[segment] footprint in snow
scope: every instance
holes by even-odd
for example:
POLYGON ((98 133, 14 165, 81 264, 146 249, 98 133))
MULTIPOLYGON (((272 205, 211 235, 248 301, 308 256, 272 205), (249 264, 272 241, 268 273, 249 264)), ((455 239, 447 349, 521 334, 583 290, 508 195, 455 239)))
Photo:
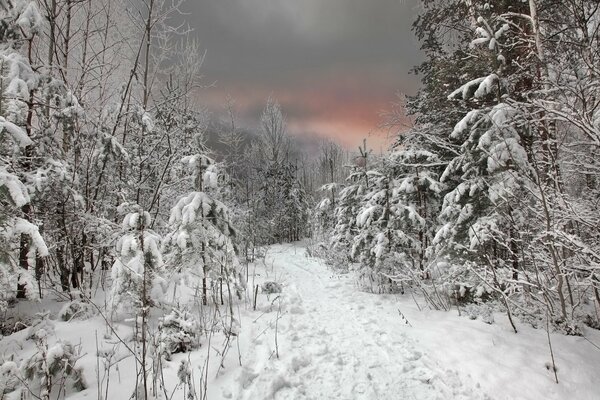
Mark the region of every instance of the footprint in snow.
POLYGON ((299 356, 294 356, 291 361, 291 367, 292 371, 296 373, 303 368, 308 367, 311 363, 311 359, 309 355, 297 355, 299 356))
POLYGON ((286 388, 291 388, 292 386, 291 382, 288 381, 285 377, 281 375, 277 375, 274 379, 271 384, 271 395, 274 397, 276 393, 286 388))
POLYGON ((329 348, 327 344, 328 343, 325 343, 317 348, 317 350, 314 354, 318 356, 322 356, 328 353, 329 353, 329 348))
POLYGON ((300 306, 293 306, 292 308, 291 306, 290 313, 293 314, 304 314, 305 312, 305 310, 300 306))
POLYGON ((239 381, 240 379, 241 386, 244 390, 250 387, 254 381, 259 375, 259 374, 253 371, 248 368, 244 368, 242 371, 241 375, 239 381))
POLYGON ((358 382, 360 383, 355 384, 353 388, 353 392, 355 393, 362 394, 366 393, 368 389, 368 387, 367 383, 363 382, 358 382))

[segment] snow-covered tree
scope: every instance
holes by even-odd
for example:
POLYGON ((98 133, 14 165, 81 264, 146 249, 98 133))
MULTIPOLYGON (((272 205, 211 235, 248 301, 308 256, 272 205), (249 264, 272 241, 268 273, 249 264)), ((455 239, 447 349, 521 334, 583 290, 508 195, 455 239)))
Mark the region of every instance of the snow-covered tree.
POLYGON ((390 279, 394 274, 393 264, 392 260, 396 246, 397 234, 403 234, 395 228, 397 221, 391 201, 395 181, 390 176, 389 171, 385 171, 385 167, 371 169, 365 173, 369 183, 356 211, 355 234, 352 241, 351 252, 352 259, 360 263, 360 277, 362 284, 374 291, 390 291, 390 279))
POLYGON ((48 250, 35 223, 32 213, 31 195, 36 189, 36 170, 32 161, 34 141, 32 126, 34 95, 40 86, 41 75, 33 69, 28 58, 19 52, 26 45, 31 46, 31 41, 41 30, 43 21, 35 3, 31 1, 17 1, 10 7, 3 7, 0 11, 0 24, 4 27, 0 31, 0 73, 2 77, 0 91, 0 202, 2 210, 0 212, 0 282, 3 294, 1 300, 3 304, 16 293, 17 297, 34 296, 36 291, 33 276, 30 270, 35 268, 39 257, 48 255, 48 250))
MULTIPOLYGON (((164 267, 162 254, 160 250, 161 237, 157 233, 150 229, 151 217, 149 213, 135 205, 130 207, 132 211, 125 215, 122 224, 122 234, 116 245, 116 255, 111 274, 112 281, 109 296, 109 304, 113 312, 126 311, 136 314, 147 314, 149 307, 155 305, 162 295, 161 291, 164 280, 164 267)), ((123 209, 129 205, 122 205, 123 209)))
POLYGON ((403 144, 396 146, 390 156, 390 161, 392 165, 392 172, 395 179, 395 187, 392 193, 391 203, 398 220, 398 228, 404 236, 403 243, 399 252, 408 270, 420 274, 422 278, 430 277, 428 253, 437 227, 436 217, 440 204, 440 196, 445 190, 445 186, 439 182, 440 167, 445 163, 432 147, 419 147, 423 143, 420 135, 428 135, 427 130, 415 129, 404 136, 410 136, 403 144))
POLYGON ((258 140, 251 149, 252 158, 251 163, 255 170, 253 181, 255 196, 251 199, 252 205, 252 216, 260 231, 256 233, 259 243, 268 244, 278 241, 295 241, 307 233, 308 223, 309 198, 301 181, 298 176, 298 167, 290 155, 290 140, 286 131, 286 122, 280 105, 270 97, 261 116, 262 128, 258 140))
MULTIPOLYGON (((516 234, 511 228, 518 217, 513 210, 515 199, 523 195, 524 176, 530 173, 525 142, 526 131, 516 126, 515 119, 519 111, 501 99, 506 95, 510 95, 519 79, 513 75, 507 65, 507 56, 504 49, 510 48, 515 40, 505 38, 511 34, 509 24, 495 13, 503 10, 494 9, 490 12, 484 7, 479 11, 487 16, 478 16, 475 30, 476 36, 470 46, 483 64, 492 59, 487 75, 475 77, 449 94, 449 100, 459 100, 475 106, 456 125, 449 137, 461 146, 460 154, 451 161, 441 178, 442 183, 452 175, 459 184, 445 196, 441 217, 444 225, 435 237, 436 244, 444 246, 466 260, 475 258, 477 262, 485 264, 487 255, 508 243, 516 243, 516 234)), ((511 259, 496 252, 496 259, 511 259)), ((503 249, 505 254, 511 254, 514 249, 503 249)))
POLYGON ((194 277, 202 280, 202 302, 207 305, 209 287, 213 289, 214 299, 219 294, 223 300, 223 284, 226 284, 230 294, 239 290, 238 261, 235 247, 232 240, 236 233, 227 206, 216 198, 214 192, 219 186, 219 173, 213 160, 207 156, 200 137, 196 136, 196 154, 184 157, 182 161, 189 169, 191 173, 193 191, 179 199, 171 211, 170 224, 170 232, 166 235, 163 245, 169 267, 174 271, 178 281, 182 279, 190 284, 194 284, 194 277))
POLYGON ((425 0, 423 12, 415 24, 415 31, 422 42, 428 60, 416 69, 423 77, 424 86, 419 95, 408 100, 409 111, 415 115, 416 128, 400 136, 396 148, 402 153, 406 141, 414 149, 433 155, 436 161, 426 169, 444 184, 438 195, 434 194, 427 199, 444 199, 440 208, 432 207, 429 214, 439 216, 440 226, 426 255, 430 260, 449 261, 441 273, 442 279, 462 287, 461 292, 471 300, 489 291, 508 307, 508 298, 540 314, 548 313, 567 323, 577 314, 584 319, 587 312, 575 306, 584 298, 598 298, 592 270, 596 264, 597 235, 582 227, 595 225, 593 208, 588 197, 594 190, 595 161, 588 151, 597 148, 596 128, 592 128, 597 101, 597 71, 592 66, 598 54, 595 43, 598 23, 596 2, 583 1, 577 5, 561 2, 453 1, 441 2, 425 0))
POLYGON ((321 152, 317 163, 319 176, 318 181, 321 185, 319 189, 321 200, 317 202, 314 219, 317 226, 317 234, 328 235, 333 228, 334 224, 334 214, 337 207, 337 202, 340 190, 343 186, 342 166, 344 156, 341 147, 335 143, 331 142, 323 142, 321 145, 321 152))
POLYGON ((346 183, 344 188, 340 190, 334 216, 334 227, 332 231, 331 244, 335 250, 345 255, 347 263, 352 260, 354 239, 358 233, 357 218, 364 196, 369 191, 368 163, 369 153, 367 150, 365 141, 364 148, 359 148, 361 156, 356 157, 355 165, 350 166, 351 171, 349 175, 346 179, 346 183))

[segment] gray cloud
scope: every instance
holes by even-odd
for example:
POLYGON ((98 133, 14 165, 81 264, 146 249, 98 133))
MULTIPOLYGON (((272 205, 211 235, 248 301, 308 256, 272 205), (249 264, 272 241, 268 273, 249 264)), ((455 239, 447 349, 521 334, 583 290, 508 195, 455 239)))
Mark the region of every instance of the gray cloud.
POLYGON ((416 0, 192 0, 187 2, 188 21, 208 53, 205 63, 205 73, 209 79, 223 80, 228 78, 245 81, 255 79, 260 81, 283 80, 292 75, 312 70, 334 68, 371 66, 382 62, 396 67, 399 75, 404 75, 419 59, 418 46, 409 28, 414 18, 416 0))
MULTIPOLYGON (((351 96, 360 96, 362 92, 392 100, 396 91, 413 92, 417 88, 416 78, 408 75, 408 71, 420 60, 419 46, 410 29, 416 14, 415 8, 419 0, 189 0, 186 4, 187 20, 207 54, 202 71, 208 82, 216 81, 218 86, 205 96, 213 104, 228 93, 239 99, 242 105, 251 100, 239 98, 245 96, 261 103, 247 109, 260 109, 268 93, 287 98, 284 102, 305 114, 311 110, 312 105, 301 104, 309 101, 308 94, 319 96, 319 91, 340 91, 343 86, 352 86, 351 96)), ((340 102, 344 103, 344 97, 340 96, 340 102)))

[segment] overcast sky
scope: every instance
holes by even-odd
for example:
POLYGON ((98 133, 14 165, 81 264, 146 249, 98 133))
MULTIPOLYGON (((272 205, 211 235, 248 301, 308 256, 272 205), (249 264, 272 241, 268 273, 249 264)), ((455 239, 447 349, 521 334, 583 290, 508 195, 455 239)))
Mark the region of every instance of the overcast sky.
MULTIPOLYGON (((242 120, 251 125, 256 122, 268 96, 272 95, 280 101, 287 117, 290 131, 297 135, 329 137, 349 147, 354 147, 380 123, 379 113, 388 109, 397 92, 414 93, 417 86, 416 78, 407 72, 420 60, 417 41, 409 29, 415 17, 417 0, 189 0, 186 5, 187 18, 201 44, 207 53, 203 68, 206 83, 216 82, 215 88, 202 89, 199 100, 216 112, 225 102, 228 95, 234 98, 242 120)), ((381 143, 381 139, 368 139, 374 144, 381 143)))

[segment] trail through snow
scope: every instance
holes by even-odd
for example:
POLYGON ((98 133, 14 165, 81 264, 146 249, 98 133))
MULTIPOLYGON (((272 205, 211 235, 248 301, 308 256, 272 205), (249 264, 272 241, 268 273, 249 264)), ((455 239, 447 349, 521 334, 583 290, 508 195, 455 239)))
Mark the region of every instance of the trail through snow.
POLYGON ((405 333, 409 327, 399 314, 383 308, 376 296, 359 292, 348 277, 333 276, 322 263, 306 257, 303 248, 286 245, 272 247, 265 262, 284 286, 282 295, 271 295, 262 308, 265 313, 252 324, 250 335, 247 354, 242 354, 244 366, 237 380, 237 393, 225 393, 225 397, 240 399, 441 399, 488 399, 472 382, 463 382, 456 371, 449 370, 438 364, 421 350, 418 344, 405 333), (274 341, 277 330, 277 345, 274 341))

